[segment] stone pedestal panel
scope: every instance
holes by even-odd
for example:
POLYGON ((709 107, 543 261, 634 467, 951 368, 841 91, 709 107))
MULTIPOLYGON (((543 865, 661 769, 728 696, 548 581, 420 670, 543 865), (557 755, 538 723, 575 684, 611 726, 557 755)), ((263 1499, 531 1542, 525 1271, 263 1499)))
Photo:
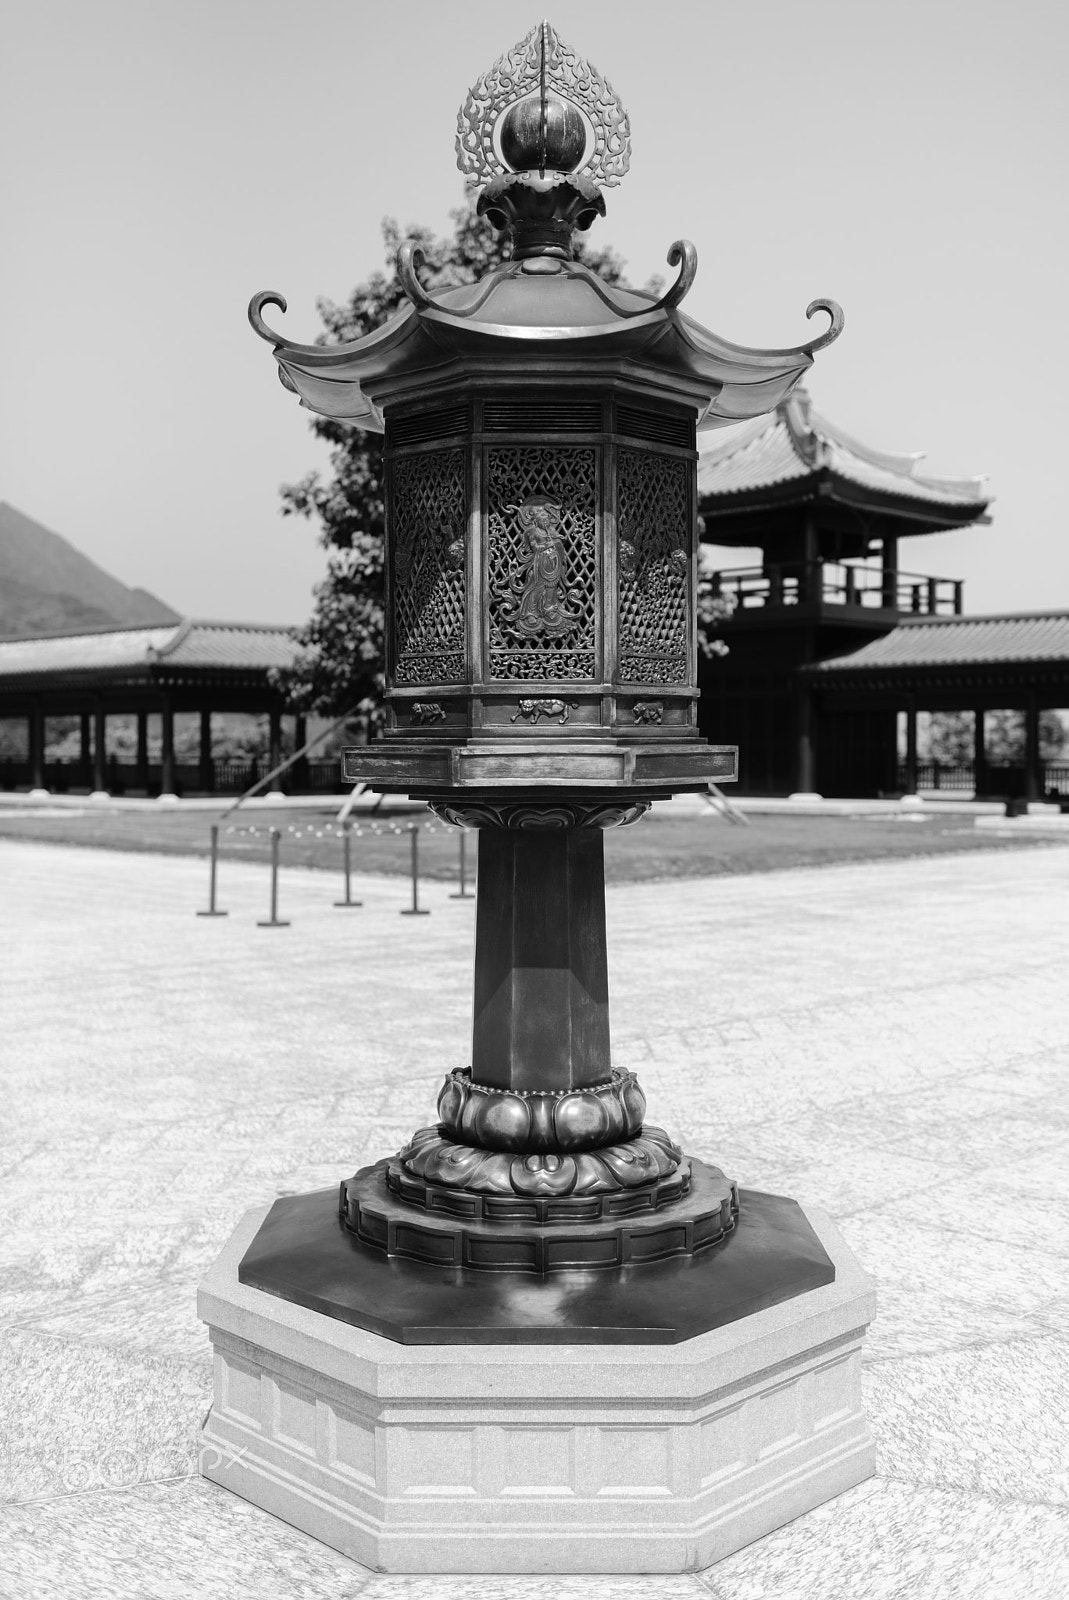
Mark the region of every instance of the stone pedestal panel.
POLYGON ((373 1568, 396 1572, 672 1572, 704 1567, 872 1474, 874 1453, 860 1406, 860 1344, 875 1307, 871 1285, 823 1214, 806 1213, 837 1268, 835 1282, 678 1345, 549 1346, 528 1345, 464 1346, 404 1346, 238 1283, 237 1266, 265 1213, 248 1213, 200 1291, 200 1314, 209 1324, 215 1355, 215 1400, 203 1435, 202 1468, 208 1477, 373 1568))

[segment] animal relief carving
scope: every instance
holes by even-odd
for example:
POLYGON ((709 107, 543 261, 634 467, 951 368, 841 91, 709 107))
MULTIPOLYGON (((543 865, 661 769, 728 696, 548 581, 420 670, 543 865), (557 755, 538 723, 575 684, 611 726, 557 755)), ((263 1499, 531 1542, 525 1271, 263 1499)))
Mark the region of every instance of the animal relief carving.
POLYGON ((548 720, 556 719, 563 726, 569 719, 569 710, 577 708, 577 702, 554 698, 530 699, 520 699, 518 711, 509 720, 514 723, 521 717, 535 724, 544 716, 548 720))

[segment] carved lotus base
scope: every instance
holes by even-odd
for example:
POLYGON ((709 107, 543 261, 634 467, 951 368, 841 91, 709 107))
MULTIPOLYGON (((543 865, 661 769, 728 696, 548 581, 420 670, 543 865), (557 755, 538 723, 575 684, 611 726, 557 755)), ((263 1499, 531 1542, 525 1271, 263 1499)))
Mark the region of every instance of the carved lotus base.
POLYGON ((519 1154, 460 1143, 433 1127, 419 1130, 397 1158, 409 1174, 445 1188, 487 1194, 557 1197, 590 1195, 640 1187, 660 1180, 679 1170, 683 1154, 664 1130, 648 1125, 632 1140, 574 1153, 535 1153, 519 1154))
POLYGON ((449 1073, 438 1099, 438 1116, 442 1133, 461 1143, 519 1154, 570 1154, 631 1141, 642 1131, 646 1102, 634 1072, 614 1069, 608 1081, 579 1089, 544 1091, 502 1089, 473 1081, 470 1067, 449 1073))
POLYGON ((456 1215, 456 1194, 445 1194, 448 1212, 436 1205, 443 1193, 408 1181, 399 1162, 381 1161, 341 1185, 339 1212, 347 1228, 363 1243, 391 1256, 444 1267, 484 1271, 543 1274, 569 1270, 614 1268, 694 1254, 720 1242, 734 1228, 739 1212, 738 1190, 719 1170, 697 1162, 676 1173, 674 1182, 648 1202, 637 1215, 603 1215, 595 1220, 573 1213, 558 1201, 556 1213, 548 1202, 540 1202, 546 1221, 533 1221, 494 1209, 494 1196, 482 1197, 470 1215, 456 1215))
POLYGON ((685 1158, 668 1175, 633 1188, 555 1196, 511 1191, 490 1193, 437 1186, 414 1174, 395 1157, 387 1162, 385 1177, 388 1190, 400 1200, 433 1213, 498 1222, 565 1223, 576 1224, 649 1213, 682 1198, 691 1186, 691 1165, 685 1158))

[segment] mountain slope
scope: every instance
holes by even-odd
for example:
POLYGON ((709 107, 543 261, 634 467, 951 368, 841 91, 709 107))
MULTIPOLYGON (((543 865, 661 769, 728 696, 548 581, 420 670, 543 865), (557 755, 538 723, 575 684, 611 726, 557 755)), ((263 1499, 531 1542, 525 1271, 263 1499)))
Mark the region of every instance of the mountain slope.
POLYGON ((104 571, 61 536, 39 524, 4 502, 0 502, 0 637, 113 626, 160 625, 181 620, 172 609, 143 589, 132 589, 104 571))

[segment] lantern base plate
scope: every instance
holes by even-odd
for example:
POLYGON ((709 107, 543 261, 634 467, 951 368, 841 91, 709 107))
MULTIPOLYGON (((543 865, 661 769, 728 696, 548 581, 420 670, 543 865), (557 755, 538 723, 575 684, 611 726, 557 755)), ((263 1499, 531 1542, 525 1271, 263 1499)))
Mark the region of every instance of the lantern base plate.
MULTIPOLYGON (((199 1291, 199 1314, 208 1324, 215 1357, 215 1399, 201 1438, 203 1475, 375 1570, 393 1573, 664 1573, 698 1571, 872 1475, 874 1450, 860 1405, 861 1346, 876 1305, 871 1283, 825 1214, 753 1192, 742 1197, 757 1252, 778 1218, 791 1215, 829 1266, 820 1286, 773 1295, 763 1309, 741 1310, 698 1337, 661 1345, 595 1339, 533 1343, 531 1327, 516 1326, 508 1343, 415 1345, 399 1343, 240 1282, 238 1268, 270 1214, 258 1209, 245 1217, 199 1291)), ((338 1239, 333 1191, 311 1200, 309 1219, 338 1239)), ((747 1238, 741 1228, 705 1258, 725 1269, 747 1238)), ((451 1276, 388 1262, 382 1281, 415 1270, 424 1283, 451 1276)), ((464 1303, 472 1279, 499 1276, 469 1273, 449 1296, 464 1303)), ((709 1278, 706 1293, 717 1301, 726 1270, 709 1278)), ((342 1239, 349 1273, 357 1256, 348 1238, 342 1239)), ((686 1278, 691 1264, 671 1263, 671 1276, 686 1278)), ((540 1287, 528 1277, 522 1287, 537 1298, 540 1287)))
POLYGON ((569 739, 545 740, 517 737, 453 743, 396 738, 344 750, 342 768, 344 781, 369 783, 376 788, 414 793, 504 789, 661 790, 667 793, 706 789, 709 783, 733 782, 737 777, 737 746, 714 746, 698 739, 641 743, 614 739, 580 741, 569 739))
MULTIPOLYGON (((484 1271, 400 1259, 356 1239, 339 1216, 337 1190, 281 1198, 274 1203, 239 1265, 239 1282, 403 1344, 671 1344, 693 1337, 833 1281, 834 1266, 796 1201, 743 1190, 737 1224, 725 1238, 693 1255, 631 1264, 620 1269, 565 1269, 542 1276, 526 1271, 484 1271)), ((422 1213, 409 1208, 415 1226, 422 1213)))

